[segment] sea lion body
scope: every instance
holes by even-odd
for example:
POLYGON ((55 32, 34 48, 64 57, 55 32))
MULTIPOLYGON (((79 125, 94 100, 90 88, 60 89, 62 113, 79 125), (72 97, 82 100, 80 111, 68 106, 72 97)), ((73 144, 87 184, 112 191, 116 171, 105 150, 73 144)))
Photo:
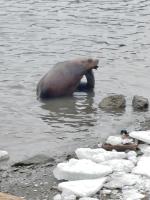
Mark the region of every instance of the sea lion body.
POLYGON ((40 81, 38 84, 37 89, 37 94, 38 98, 42 98, 42 99, 55 97, 71 95, 77 88, 78 87, 83 76, 85 75, 87 79, 87 85, 89 85, 89 87, 93 86, 93 82, 95 85, 94 76, 92 70, 92 69, 97 68, 98 60, 88 59, 83 59, 81 60, 75 60, 58 63, 50 70, 45 75, 40 81))

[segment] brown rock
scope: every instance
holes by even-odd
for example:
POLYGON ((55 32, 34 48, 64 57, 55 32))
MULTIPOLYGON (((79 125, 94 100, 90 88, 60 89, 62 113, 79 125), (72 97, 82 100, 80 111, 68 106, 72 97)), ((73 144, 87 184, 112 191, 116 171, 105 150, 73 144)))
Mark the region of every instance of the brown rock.
POLYGON ((0 200, 24 200, 22 198, 10 195, 11 194, 1 193, 0 191, 0 200))
POLYGON ((133 105, 134 110, 142 110, 140 111, 144 110, 144 111, 148 109, 149 105, 149 103, 148 99, 141 96, 135 95, 133 98, 132 103, 132 107, 133 105))
POLYGON ((126 105, 126 101, 124 96, 122 95, 112 95, 107 97, 106 97, 103 99, 102 100, 99 105, 99 107, 105 110, 115 110, 124 109, 126 105))

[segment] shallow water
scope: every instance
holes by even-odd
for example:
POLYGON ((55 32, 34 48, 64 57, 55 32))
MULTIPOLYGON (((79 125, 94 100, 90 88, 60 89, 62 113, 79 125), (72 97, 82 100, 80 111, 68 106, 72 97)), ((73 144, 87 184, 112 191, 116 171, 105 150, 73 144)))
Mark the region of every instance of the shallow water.
POLYGON ((149 82, 150 68, 150 1, 146 0, 86 0, 70 0, 66 1, 62 0, 57 1, 51 0, 0 0, 0 89, 0 149, 8 150, 12 161, 22 159, 38 153, 46 153, 52 155, 60 155, 65 152, 71 151, 80 146, 84 146, 96 144, 100 142, 110 134, 117 134, 123 128, 128 128, 129 131, 139 127, 139 123, 144 121, 147 116, 149 117, 149 112, 144 112, 137 113, 132 111, 131 104, 132 99, 135 94, 144 96, 150 98, 150 86, 149 82), (47 103, 37 101, 35 92, 37 83, 42 76, 57 62, 78 57, 86 57, 88 56, 99 58, 101 67, 95 73, 96 85, 94 94, 80 93, 75 93, 73 97, 54 100, 47 103), (114 93, 126 95, 127 107, 124 112, 116 114, 104 112, 98 108, 98 104, 103 97, 114 93))

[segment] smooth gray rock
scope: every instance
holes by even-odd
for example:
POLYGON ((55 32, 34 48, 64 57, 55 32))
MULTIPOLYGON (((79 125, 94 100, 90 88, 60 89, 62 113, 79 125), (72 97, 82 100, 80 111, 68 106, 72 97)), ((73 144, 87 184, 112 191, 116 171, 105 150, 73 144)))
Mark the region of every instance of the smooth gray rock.
POLYGON ((13 164, 13 167, 17 167, 26 166, 34 165, 45 164, 50 162, 53 163, 55 162, 54 158, 49 157, 45 155, 40 154, 35 156, 34 156, 26 160, 13 164))
POLYGON ((124 109, 126 105, 126 101, 124 96, 122 95, 113 95, 109 96, 105 98, 100 102, 99 107, 105 110, 119 110, 124 109))
POLYGON ((148 99, 141 96, 135 95, 133 98, 132 103, 132 107, 133 105, 134 110, 139 110, 143 111, 147 110, 149 106, 149 102, 148 99))

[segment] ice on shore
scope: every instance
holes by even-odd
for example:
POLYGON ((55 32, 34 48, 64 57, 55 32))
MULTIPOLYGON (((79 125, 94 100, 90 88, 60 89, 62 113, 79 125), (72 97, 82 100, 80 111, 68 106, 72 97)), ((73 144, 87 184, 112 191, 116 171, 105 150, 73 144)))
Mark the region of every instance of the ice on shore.
POLYGON ((4 151, 0 151, 0 161, 4 160, 9 158, 8 152, 4 151))
POLYGON ((136 139, 144 142, 150 144, 150 130, 146 131, 134 131, 129 133, 129 136, 136 139))
POLYGON ((137 153, 134 151, 129 151, 127 154, 127 159, 131 161, 135 164, 137 163, 137 153))
POLYGON ((126 189, 122 191, 123 195, 123 200, 140 200, 144 198, 146 196, 142 194, 137 190, 135 189, 126 189))
POLYGON ((95 194, 102 188, 104 183, 105 183, 106 179, 105 177, 97 179, 83 180, 73 181, 63 182, 58 184, 58 189, 62 191, 65 191, 66 190, 74 194, 79 197, 89 197, 95 194))
POLYGON ((128 138, 123 138, 120 136, 109 136, 106 141, 107 144, 114 145, 119 145, 124 144, 133 143, 133 138, 127 137, 128 138))
POLYGON ((97 163, 98 163, 109 160, 115 159, 119 159, 126 158, 127 156, 125 152, 118 152, 114 150, 112 151, 107 151, 101 148, 97 149, 85 148, 78 148, 75 152, 78 158, 81 159, 89 159, 97 163))
POLYGON ((107 175, 112 172, 112 168, 109 166, 105 166, 101 164, 97 164, 90 160, 84 159, 79 160, 75 159, 71 159, 67 162, 61 163, 60 162, 54 170, 53 173, 56 179, 57 178, 59 180, 74 180, 91 179, 103 177, 106 175, 107 175))
POLYGON ((68 193, 70 192, 65 192, 65 194, 61 193, 63 194, 58 194, 54 196, 53 200, 76 200, 76 196, 73 194, 68 193))
POLYGON ((115 159, 111 160, 105 161, 100 164, 104 165, 109 166, 111 167, 113 171, 118 172, 122 171, 127 172, 131 172, 134 167, 134 165, 132 161, 124 159, 115 159))
POLYGON ((110 177, 108 181, 105 185, 106 188, 113 189, 118 188, 122 189, 125 186, 130 186, 135 184, 139 182, 140 178, 139 176, 134 174, 121 172, 116 172, 118 173, 112 173, 114 174, 110 175, 110 177))
POLYGON ((109 136, 106 141, 107 144, 115 145, 119 145, 122 144, 122 138, 117 136, 109 136))
POLYGON ((83 197, 78 200, 99 200, 96 198, 84 197, 83 197))
POLYGON ((139 144, 139 148, 144 155, 146 156, 150 156, 150 145, 146 144, 139 144))
POLYGON ((138 174, 144 175, 150 177, 150 168, 149 170, 150 162, 150 157, 144 156, 142 156, 139 160, 136 167, 132 170, 133 173, 138 174))

